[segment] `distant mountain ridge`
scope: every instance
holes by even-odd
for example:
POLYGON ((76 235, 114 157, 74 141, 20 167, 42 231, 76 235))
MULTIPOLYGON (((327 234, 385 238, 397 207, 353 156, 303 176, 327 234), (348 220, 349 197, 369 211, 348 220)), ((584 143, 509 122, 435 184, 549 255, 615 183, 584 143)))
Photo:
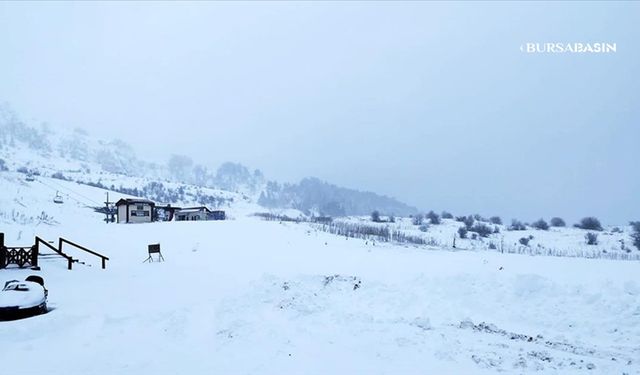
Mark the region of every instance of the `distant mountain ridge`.
POLYGON ((55 131, 48 125, 33 126, 25 122, 6 104, 0 104, 0 169, 30 169, 44 167, 53 170, 89 170, 97 166, 106 172, 151 179, 174 181, 205 187, 236 192, 252 197, 263 207, 277 209, 296 209, 310 215, 328 215, 332 216, 355 215, 366 215, 377 209, 384 214, 407 215, 416 213, 417 209, 392 198, 371 192, 364 192, 337 186, 312 177, 305 178, 296 184, 283 184, 267 180, 260 170, 251 170, 242 164, 230 162, 224 163, 214 170, 203 165, 194 163, 190 157, 183 155, 172 155, 165 165, 139 160, 132 146, 121 140, 104 141, 91 138, 85 130, 55 131), (24 150, 28 150, 28 155, 24 155, 24 150))
POLYGON ((316 215, 340 216, 351 215, 369 215, 374 209, 386 214, 401 215, 405 216, 417 213, 417 209, 407 205, 395 199, 370 192, 364 192, 337 186, 312 177, 302 179, 298 184, 287 184, 281 185, 275 182, 268 183, 258 200, 259 204, 266 207, 283 207, 292 208, 316 215))

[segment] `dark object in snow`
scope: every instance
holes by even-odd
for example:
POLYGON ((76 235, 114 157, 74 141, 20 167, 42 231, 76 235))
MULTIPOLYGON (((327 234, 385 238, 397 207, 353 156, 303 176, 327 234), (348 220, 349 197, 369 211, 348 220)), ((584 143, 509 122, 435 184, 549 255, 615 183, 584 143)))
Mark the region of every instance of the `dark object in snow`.
POLYGON ((598 245, 598 234, 593 232, 589 232, 585 234, 585 241, 587 245, 598 245))
POLYGON ((152 244, 148 245, 148 257, 143 263, 148 261, 150 263, 154 261, 153 257, 153 253, 158 255, 157 261, 160 262, 164 261, 164 259, 161 253, 160 249, 160 245, 159 243, 157 244, 152 244))
POLYGON ((65 203, 64 202, 62 195, 58 192, 56 192, 56 194, 53 199, 53 202, 59 204, 65 203))
POLYGON ((4 287, 0 293, 0 321, 21 319, 37 315, 43 314, 47 312, 47 303, 48 291, 45 287, 43 278, 36 275, 31 275, 22 282, 15 280, 6 281, 4 287))
POLYGON ((597 218, 593 217, 586 217, 582 219, 581 219, 580 223, 575 224, 574 227, 576 227, 582 229, 589 230, 602 231, 603 229, 601 224, 597 218))

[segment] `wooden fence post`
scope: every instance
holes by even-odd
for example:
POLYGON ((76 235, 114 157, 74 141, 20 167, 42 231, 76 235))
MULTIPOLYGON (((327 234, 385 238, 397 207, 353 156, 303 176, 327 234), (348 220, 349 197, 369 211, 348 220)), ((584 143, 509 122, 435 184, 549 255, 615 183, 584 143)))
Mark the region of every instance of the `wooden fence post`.
POLYGON ((2 269, 6 267, 6 251, 4 247, 4 233, 0 233, 0 269, 2 269))
POLYGON ((29 262, 33 265, 31 266, 38 267, 39 244, 37 240, 36 239, 34 246, 31 247, 31 262, 29 262))

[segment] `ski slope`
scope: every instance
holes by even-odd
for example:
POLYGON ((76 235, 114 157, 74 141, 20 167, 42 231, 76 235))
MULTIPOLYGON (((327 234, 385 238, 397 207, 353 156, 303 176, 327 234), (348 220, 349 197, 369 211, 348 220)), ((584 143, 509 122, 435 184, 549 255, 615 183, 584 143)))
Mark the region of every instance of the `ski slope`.
MULTIPOLYGON (((1 173, 0 188, 7 192, 0 202, 3 212, 18 210, 28 219, 44 211, 54 219, 50 223, 1 221, 8 245, 29 245, 36 234, 50 241, 62 236, 110 256, 106 271, 99 268, 99 259, 83 253, 71 254, 88 263, 67 271, 65 261, 42 260, 40 273, 48 284, 50 313, 21 321, 0 322, 0 345, 4 359, 1 373, 14 374, 174 374, 320 374, 529 373, 640 373, 640 281, 637 262, 612 260, 513 255, 482 251, 450 251, 349 239, 314 230, 309 224, 266 222, 250 216, 247 206, 238 207, 233 220, 218 222, 170 222, 146 224, 104 224, 101 215, 91 211, 80 198, 57 205, 51 201, 52 191, 41 183, 27 183, 11 173, 1 173), (145 263, 147 244, 160 243, 165 263, 145 263)), ((88 186, 42 178, 45 184, 59 183, 86 199, 101 202, 106 191, 88 186)), ((32 270, 0 269, 0 282, 26 277, 32 270)))

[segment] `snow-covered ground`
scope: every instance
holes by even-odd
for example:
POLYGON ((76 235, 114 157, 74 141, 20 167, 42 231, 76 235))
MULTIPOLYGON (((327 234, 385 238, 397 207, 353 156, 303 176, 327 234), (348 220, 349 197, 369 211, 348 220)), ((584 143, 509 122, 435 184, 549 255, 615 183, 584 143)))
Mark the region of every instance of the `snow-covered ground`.
MULTIPOLYGON (((42 260, 40 273, 48 284, 51 311, 45 315, 18 321, 0 322, 3 374, 155 374, 159 373, 210 374, 389 374, 531 372, 561 373, 640 374, 640 280, 638 262, 504 254, 494 251, 447 250, 374 242, 336 236, 316 230, 311 224, 267 222, 248 215, 252 208, 241 204, 228 222, 172 222, 128 225, 106 224, 78 198, 57 206, 51 200, 53 192, 42 183, 25 181, 17 173, 0 173, 1 212, 18 212, 26 217, 23 221, 0 218, 7 245, 30 245, 35 234, 52 241, 62 236, 109 256, 106 271, 99 268, 99 259, 81 252, 68 251, 87 263, 68 271, 62 260, 42 260), (161 243, 165 263, 145 263, 147 244, 161 243), (51 220, 38 220, 43 210, 51 220)), ((43 183, 66 189, 99 203, 104 199, 105 190, 41 177, 43 183)), ((30 275, 34 270, 0 269, 0 282, 30 275)))
MULTIPOLYGON (((399 231, 407 235, 413 236, 424 239, 426 243, 439 248, 453 248, 455 239, 455 248, 470 250, 490 250, 508 253, 520 253, 534 255, 572 256, 594 258, 623 259, 640 260, 640 253, 632 244, 632 240, 630 236, 632 229, 630 225, 612 226, 605 226, 603 231, 590 231, 570 226, 566 227, 551 227, 547 230, 541 230, 528 226, 523 230, 509 230, 509 224, 494 224, 487 222, 477 222, 487 226, 492 230, 498 229, 496 233, 491 233, 485 238, 478 236, 472 240, 473 230, 468 231, 467 238, 461 239, 457 230, 465 224, 452 219, 441 219, 441 224, 435 225, 427 224, 428 229, 422 232, 419 225, 414 225, 411 218, 396 218, 394 222, 372 223, 370 217, 347 217, 335 219, 333 223, 343 223, 368 226, 387 227, 392 231, 399 231), (586 233, 593 233, 597 235, 597 245, 588 245, 585 238, 586 233), (519 242, 521 238, 529 239, 527 246, 519 242)), ((430 221, 425 219, 425 224, 430 221)))

